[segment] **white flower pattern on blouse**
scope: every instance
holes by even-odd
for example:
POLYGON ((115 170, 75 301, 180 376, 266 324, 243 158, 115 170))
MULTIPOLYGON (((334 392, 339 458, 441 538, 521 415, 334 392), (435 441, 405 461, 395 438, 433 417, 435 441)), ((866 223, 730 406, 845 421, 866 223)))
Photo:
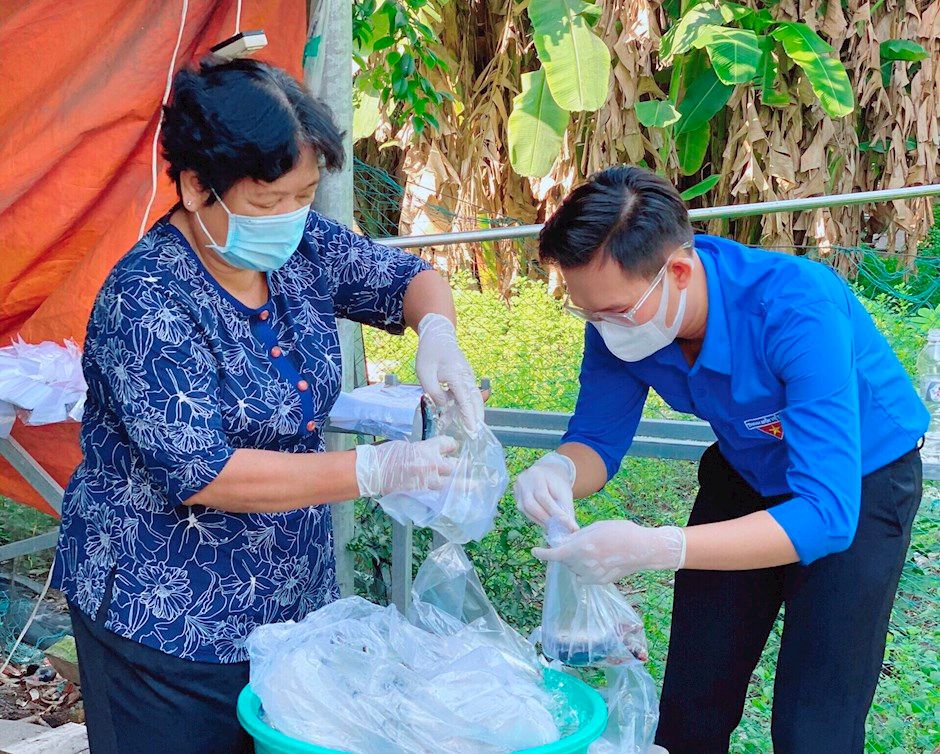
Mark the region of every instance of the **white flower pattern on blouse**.
POLYGON ((303 242, 285 266, 269 275, 270 300, 258 310, 245 307, 216 284, 178 230, 164 218, 156 224, 114 268, 99 293, 88 326, 83 363, 88 392, 81 434, 83 459, 66 489, 54 581, 77 607, 93 618, 104 610, 106 629, 178 657, 224 663, 246 661, 245 638, 259 624, 298 618, 338 597, 329 506, 270 514, 236 514, 183 503, 217 476, 236 448, 260 448, 288 452, 321 452, 325 448, 320 429, 340 389, 341 366, 336 315, 397 332, 403 331, 403 293, 414 276, 429 266, 417 257, 372 242, 311 211, 303 242))

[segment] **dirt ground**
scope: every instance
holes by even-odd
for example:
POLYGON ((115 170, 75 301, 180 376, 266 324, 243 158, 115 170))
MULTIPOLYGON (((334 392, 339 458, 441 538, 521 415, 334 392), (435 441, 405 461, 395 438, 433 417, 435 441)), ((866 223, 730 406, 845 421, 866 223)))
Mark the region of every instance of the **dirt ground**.
POLYGON ((8 667, 0 678, 0 719, 21 720, 55 728, 68 722, 84 723, 84 715, 79 688, 56 673, 48 663, 37 665, 8 667))

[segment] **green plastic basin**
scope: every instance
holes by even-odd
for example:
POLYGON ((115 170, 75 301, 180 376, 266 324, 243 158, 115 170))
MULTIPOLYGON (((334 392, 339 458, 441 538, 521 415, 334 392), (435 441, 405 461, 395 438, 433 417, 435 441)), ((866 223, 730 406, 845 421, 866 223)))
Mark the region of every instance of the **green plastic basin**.
MULTIPOLYGON (((515 754, 586 754, 590 744, 601 736, 607 724, 607 709, 604 701, 598 692, 578 679, 551 669, 545 669, 545 688, 560 690, 578 719, 577 728, 556 742, 519 751, 515 754)), ((261 702, 248 685, 240 693, 237 704, 237 716, 242 726, 254 739, 256 754, 355 754, 341 750, 326 748, 290 737, 268 725, 261 718, 261 702)))

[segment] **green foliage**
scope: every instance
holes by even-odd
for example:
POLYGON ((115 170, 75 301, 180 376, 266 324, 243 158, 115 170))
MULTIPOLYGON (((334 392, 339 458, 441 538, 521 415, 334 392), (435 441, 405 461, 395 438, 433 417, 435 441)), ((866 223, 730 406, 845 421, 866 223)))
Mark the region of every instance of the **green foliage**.
POLYGON ((761 55, 757 34, 750 30, 713 26, 705 26, 693 43, 694 47, 706 49, 713 68, 719 79, 724 83, 730 85, 747 83, 753 79, 756 74, 761 55))
POLYGON ((918 64, 929 56, 926 50, 922 45, 910 40, 898 39, 891 39, 881 43, 879 48, 880 58, 880 66, 883 87, 887 88, 890 84, 894 62, 899 61, 918 64))
POLYGON ((661 101, 651 100, 636 103, 635 107, 637 118, 641 124, 647 127, 663 128, 676 122, 681 118, 681 114, 676 109, 670 101, 661 101))
POLYGON ((363 0, 353 4, 354 59, 359 69, 356 75, 354 94, 357 122, 353 129, 357 139, 374 132, 380 110, 388 113, 393 122, 400 125, 409 119, 416 133, 420 133, 427 127, 438 128, 437 114, 444 100, 453 98, 451 93, 436 89, 430 76, 435 70, 446 71, 446 62, 433 50, 439 41, 431 25, 440 18, 429 0, 363 0))
POLYGON ((775 107, 788 105, 790 101, 789 95, 784 91, 778 90, 778 76, 779 68, 777 60, 775 39, 768 36, 760 39, 761 59, 759 66, 761 93, 761 101, 763 105, 775 107))
POLYGON ((917 310, 916 314, 911 319, 911 323, 925 332, 934 329, 940 329, 940 305, 933 308, 923 307, 917 310))
POLYGON ((716 174, 708 177, 687 189, 681 193, 681 198, 685 201, 689 201, 705 194, 713 188, 720 181, 720 175, 716 174))
MULTIPOLYGON (((822 107, 832 117, 844 117, 854 110, 854 97, 844 65, 832 54, 834 49, 805 23, 776 21, 766 8, 756 9, 732 2, 704 1, 687 6, 661 38, 660 60, 671 67, 668 97, 664 100, 637 103, 637 117, 646 127, 663 129, 664 144, 661 153, 664 160, 673 145, 682 175, 692 175, 700 170, 708 153, 709 143, 716 130, 708 125, 723 109, 737 86, 755 86, 759 88, 762 103, 767 106, 781 106, 790 103, 785 82, 781 81, 781 60, 791 61, 805 75, 822 107), (678 119, 659 116, 675 111, 681 115, 678 119)), ((914 54, 904 46, 896 46, 896 54, 914 54)))
POLYGON ((522 92, 514 98, 512 110, 508 122, 509 156, 512 167, 520 176, 541 177, 549 172, 560 151, 570 116, 566 110, 558 106, 549 89, 544 70, 540 68, 530 73, 522 73, 522 92))
POLYGON ((610 73, 610 54, 604 42, 592 31, 591 26, 597 19, 597 6, 578 0, 530 0, 528 11, 533 30, 533 40, 553 97, 559 106, 569 111, 593 111, 601 107, 606 99, 610 73))
POLYGON ((570 112, 598 110, 603 104, 608 92, 610 73, 610 53, 604 42, 591 29, 600 16, 600 7, 580 0, 530 0, 527 10, 532 26, 533 39, 541 68, 531 74, 523 74, 523 92, 513 100, 513 110, 507 125, 511 166, 520 175, 537 178, 548 174, 560 152, 570 112))
POLYGON ((692 7, 662 36, 660 48, 660 57, 665 62, 669 62, 672 57, 686 53, 693 47, 703 30, 723 23, 723 18, 720 10, 715 4, 703 3, 692 7))
POLYGON ((839 60, 830 56, 834 49, 807 26, 801 23, 788 22, 780 24, 771 36, 781 42, 786 53, 805 73, 824 110, 832 117, 837 118, 846 116, 854 110, 855 100, 849 79, 844 67, 839 60))
POLYGON ((678 110, 681 115, 681 119, 675 127, 675 134, 698 130, 704 125, 724 107, 731 95, 734 88, 723 83, 718 77, 714 69, 707 68, 690 85, 678 106, 678 110))
POLYGON ((692 175, 700 169, 704 161, 707 152, 711 131, 709 122, 705 121, 694 129, 686 130, 678 134, 675 141, 676 152, 680 170, 683 175, 692 175))

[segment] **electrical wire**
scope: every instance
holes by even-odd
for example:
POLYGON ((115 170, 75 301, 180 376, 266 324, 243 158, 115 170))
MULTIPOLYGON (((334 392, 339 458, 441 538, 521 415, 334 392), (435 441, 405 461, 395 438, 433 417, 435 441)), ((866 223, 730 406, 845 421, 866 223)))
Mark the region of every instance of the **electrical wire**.
MULTIPOLYGON (((167 72, 165 88, 151 149, 151 194, 145 210, 141 219, 138 235, 138 240, 143 236, 146 230, 148 219, 157 195, 157 157, 159 138, 162 127, 162 115, 163 107, 167 104, 171 90, 173 75, 182 40, 188 10, 189 0, 183 0, 182 3, 180 24, 176 42, 167 72)), ((239 0, 239 16, 241 1, 239 0)))

